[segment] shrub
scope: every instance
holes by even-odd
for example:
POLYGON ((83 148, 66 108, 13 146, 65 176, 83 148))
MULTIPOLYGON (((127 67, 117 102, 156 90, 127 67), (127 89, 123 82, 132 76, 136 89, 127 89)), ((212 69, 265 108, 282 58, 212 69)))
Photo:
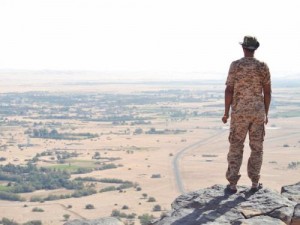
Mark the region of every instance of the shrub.
POLYGON ((135 213, 131 213, 133 214, 128 214, 127 217, 127 219, 133 219, 137 216, 136 215, 135 213))
POLYGON ((124 183, 124 181, 120 179, 112 178, 103 178, 98 180, 101 182, 104 183, 124 183))
POLYGON ((95 152, 93 157, 91 158, 96 159, 100 159, 101 157, 99 152, 95 152))
POLYGON ((34 221, 29 221, 23 224, 24 225, 42 225, 42 222, 39 220, 32 220, 34 221))
POLYGON ((117 188, 118 190, 127 189, 135 186, 134 185, 132 182, 131 182, 126 182, 122 184, 117 188))
POLYGON ((32 209, 32 212, 43 212, 45 211, 41 208, 36 207, 32 209))
POLYGON ((88 196, 94 194, 98 193, 97 192, 96 190, 92 189, 84 189, 80 190, 76 190, 74 193, 73 192, 71 196, 75 198, 78 198, 84 196, 88 196))
POLYGON ((42 201, 42 198, 39 196, 33 196, 30 198, 30 202, 38 202, 42 201))
POLYGON ((76 174, 84 174, 89 173, 93 171, 93 169, 89 168, 79 168, 73 173, 76 174))
POLYGON ((17 201, 24 201, 24 200, 20 195, 16 194, 3 191, 0 191, 0 199, 2 200, 17 201))
POLYGON ((210 154, 202 154, 202 157, 218 157, 218 155, 210 154))
POLYGON ((300 167, 300 161, 296 162, 292 162, 288 164, 288 169, 298 169, 296 168, 300 167))
POLYGON ((63 216, 66 221, 69 220, 70 216, 69 214, 64 214, 63 216))
POLYGON ((137 187, 136 190, 137 191, 141 191, 143 189, 141 187, 137 187))
POLYGON ((153 197, 149 197, 148 202, 156 202, 156 199, 153 197))
POLYGON ((155 205, 153 208, 153 210, 154 212, 161 211, 161 206, 159 205, 155 205))
POLYGON ((111 214, 112 217, 119 217, 121 213, 119 210, 113 210, 111 214))
POLYGON ((140 221, 140 224, 143 225, 149 225, 154 218, 154 216, 152 215, 146 214, 144 214, 138 217, 140 221))
POLYGON ((144 193, 142 194, 144 198, 147 198, 148 194, 146 193, 144 193))
POLYGON ((20 225, 18 223, 14 222, 14 221, 7 218, 2 218, 1 223, 1 224, 6 225, 20 225))
POLYGON ((85 209, 95 209, 94 205, 90 204, 87 204, 85 207, 85 209))
POLYGON ((128 215, 126 213, 122 213, 118 210, 113 210, 111 214, 112 217, 123 218, 128 218, 128 215))
POLYGON ((61 196, 50 194, 51 195, 47 195, 49 196, 45 198, 44 201, 52 201, 64 198, 61 196))
POLYGON ((105 170, 117 168, 118 166, 112 163, 111 164, 107 164, 97 168, 97 170, 105 170))
POLYGON ((109 186, 107 187, 106 187, 100 190, 100 193, 104 192, 115 191, 116 189, 117 188, 113 186, 109 186))
POLYGON ((124 210, 126 210, 130 208, 126 205, 125 205, 121 208, 124 210))

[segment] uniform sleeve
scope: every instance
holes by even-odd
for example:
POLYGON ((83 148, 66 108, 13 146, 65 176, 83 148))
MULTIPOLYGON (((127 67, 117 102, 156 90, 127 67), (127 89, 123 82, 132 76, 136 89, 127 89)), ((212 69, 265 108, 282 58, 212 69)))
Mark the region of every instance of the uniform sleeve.
POLYGON ((230 66, 226 82, 225 84, 228 86, 229 86, 233 87, 234 85, 235 70, 235 66, 236 67, 234 62, 232 62, 230 66))
POLYGON ((268 85, 266 84, 271 84, 271 77, 268 65, 265 63, 264 62, 262 68, 263 68, 262 72, 263 70, 262 74, 263 72, 263 78, 262 82, 263 86, 268 85))

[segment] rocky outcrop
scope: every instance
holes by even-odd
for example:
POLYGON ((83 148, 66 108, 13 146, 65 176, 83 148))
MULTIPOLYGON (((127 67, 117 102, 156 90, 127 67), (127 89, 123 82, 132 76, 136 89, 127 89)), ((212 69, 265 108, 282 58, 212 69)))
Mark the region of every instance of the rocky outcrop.
POLYGON ((105 218, 103 218, 92 220, 75 220, 64 223, 64 225, 125 225, 122 222, 115 218, 109 217, 105 218))
POLYGON ((209 188, 203 189, 185 194, 178 197, 172 204, 172 211, 168 213, 161 219, 153 223, 153 225, 199 225, 203 224, 208 225, 227 225, 278 225, 283 224, 296 225, 300 225, 299 213, 300 209, 299 202, 299 189, 300 183, 297 184, 283 187, 282 195, 279 193, 266 188, 261 189, 254 193, 249 190, 249 187, 239 186, 237 194, 231 194, 226 191, 226 186, 222 185, 215 185, 209 188))
POLYGON ((292 185, 283 186, 281 189, 281 194, 291 200, 296 202, 300 203, 300 182, 297 183, 292 185))
POLYGON ((292 225, 300 225, 300 182, 297 183, 293 185, 283 186, 281 190, 282 195, 286 197, 292 201, 298 202, 295 208, 293 217, 292 221, 292 225))
MULTIPOLYGON (((209 188, 203 189, 185 194, 178 197, 172 204, 172 211, 164 215, 164 217, 152 223, 154 225, 242 225, 300 225, 300 181, 299 183, 282 187, 281 194, 266 188, 261 189, 254 193, 249 190, 249 187, 239 186, 237 194, 231 194, 226 191, 226 186, 222 185, 215 185, 209 188)), ((64 225, 125 225, 116 218, 108 217, 94 220, 76 220, 64 223, 64 225)))

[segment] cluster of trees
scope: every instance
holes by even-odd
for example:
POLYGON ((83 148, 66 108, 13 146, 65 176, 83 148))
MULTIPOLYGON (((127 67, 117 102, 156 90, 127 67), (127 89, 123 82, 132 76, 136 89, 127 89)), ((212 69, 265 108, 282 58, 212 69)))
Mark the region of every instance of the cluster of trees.
POLYGON ((132 115, 118 115, 120 114, 116 115, 105 116, 101 118, 94 119, 90 119, 91 121, 108 122, 112 122, 113 125, 118 125, 127 123, 125 122, 127 121, 141 121, 150 120, 154 118, 148 117, 140 117, 132 115))
POLYGON ((119 183, 117 184, 126 183, 133 183, 129 181, 124 181, 120 179, 114 178, 102 178, 100 179, 92 177, 78 177, 74 179, 76 180, 83 181, 94 182, 109 183, 119 183))
POLYGON ((298 162, 290 162, 288 165, 288 169, 297 169, 299 167, 300 169, 300 161, 296 161, 298 162))
MULTIPOLYGON (((120 184, 119 186, 115 187, 116 186, 111 186, 104 188, 99 191, 99 193, 110 191, 117 191, 115 190, 121 191, 132 187, 136 187, 137 185, 138 184, 128 181, 124 181, 117 179, 112 178, 114 179, 107 178, 99 179, 87 177, 85 178, 77 178, 74 180, 81 182, 93 182, 112 183, 116 182, 114 183, 120 184)), ((47 197, 42 198, 42 197, 38 196, 34 196, 29 200, 32 202, 37 202, 50 201, 69 198, 78 198, 80 197, 92 195, 97 193, 97 191, 91 187, 87 188, 86 187, 81 189, 77 190, 70 194, 54 195, 50 195, 47 197)))
POLYGON ((21 198, 18 193, 32 192, 36 190, 45 189, 51 189, 64 188, 74 190, 74 192, 69 194, 55 195, 50 194, 49 196, 45 197, 35 196, 31 197, 30 202, 36 202, 51 201, 60 199, 75 198, 91 195, 98 193, 95 189, 84 184, 84 182, 98 182, 119 184, 116 186, 111 186, 105 189, 102 189, 98 192, 112 191, 116 190, 123 191, 121 190, 139 186, 138 184, 133 182, 120 180, 121 179, 107 178, 97 179, 92 177, 78 178, 70 181, 70 174, 63 171, 56 171, 45 168, 39 168, 34 165, 30 164, 26 166, 18 166, 10 164, 4 166, 0 166, 0 180, 7 182, 7 186, 0 191, 0 199, 15 201, 24 201, 25 199, 21 198))
POLYGON ((138 217, 139 221, 140 219, 140 224, 143 225, 149 225, 151 222, 155 217, 152 215, 146 214, 144 214, 138 217))
POLYGON ((122 218, 133 219, 137 216, 136 215, 135 213, 127 214, 118 210, 113 210, 111 214, 112 217, 122 218))
MULTIPOLYGON (((34 192, 33 191, 44 189, 49 190, 63 188, 75 190, 72 194, 56 195, 50 195, 47 197, 42 198, 37 196, 34 196, 29 200, 35 202, 48 201, 69 198, 77 198, 90 195, 97 193, 97 191, 91 188, 86 188, 83 182, 92 182, 115 183, 120 185, 113 190, 120 190, 130 188, 138 185, 128 181, 123 181, 119 179, 115 179, 105 178, 101 179, 87 178, 78 178, 74 180, 70 180, 70 174, 65 171, 55 170, 43 167, 39 168, 33 164, 29 164, 25 166, 13 165, 14 164, 9 164, 5 165, 0 165, 0 181, 7 181, 7 186, 0 191, 0 199, 6 200, 17 201, 21 201, 25 200, 19 196, 18 193, 34 192)), ((101 189, 100 192, 104 192, 101 189)))
POLYGON ((57 158, 58 163, 65 163, 65 160, 74 157, 72 158, 78 157, 79 154, 77 152, 59 151, 54 151, 56 152, 50 151, 45 151, 41 153, 37 153, 32 159, 32 160, 30 161, 34 163, 38 161, 40 157, 47 156, 54 156, 50 158, 55 159, 54 155, 56 155, 56 160, 57 158))
POLYGON ((13 201, 24 201, 25 199, 21 197, 21 196, 17 194, 4 191, 0 191, 0 199, 4 200, 13 201))
POLYGON ((101 159, 101 156, 99 152, 95 152, 93 157, 92 158, 92 159, 96 159, 97 160, 101 159))
POLYGON ((137 188, 138 186, 138 184, 130 181, 124 181, 120 179, 112 178, 105 178, 99 179, 91 177, 87 177, 81 178, 82 177, 78 177, 74 179, 82 182, 99 182, 104 183, 119 184, 119 186, 109 186, 104 188, 100 190, 100 193, 105 192, 119 190, 119 191, 121 190, 130 188, 135 187, 137 188))
POLYGON ((76 190, 70 194, 66 194, 56 195, 50 194, 49 196, 45 197, 35 196, 31 197, 30 201, 33 202, 38 202, 51 201, 63 199, 74 198, 78 198, 95 194, 98 192, 94 189, 90 188, 82 188, 84 189, 76 190))
POLYGON ((55 129, 54 129, 49 132, 49 130, 45 128, 42 128, 38 129, 33 129, 31 137, 38 138, 50 138, 55 139, 59 138, 59 134, 57 130, 55 129))
POLYGON ((178 129, 174 130, 165 129, 163 130, 156 130, 156 128, 150 128, 149 130, 144 133, 147 134, 180 134, 188 132, 185 130, 178 129))
POLYGON ((98 137, 98 135, 97 134, 87 133, 59 133, 56 129, 52 129, 50 132, 48 129, 44 128, 40 128, 38 129, 34 129, 31 131, 25 131, 32 134, 30 136, 33 138, 39 138, 54 139, 63 140, 61 139, 67 140, 86 139, 90 139, 98 137))
POLYGON ((48 168, 39 168, 32 164, 29 164, 25 166, 16 165, 10 164, 5 165, 0 165, 0 181, 7 181, 7 186, 5 190, 0 192, 0 199, 13 200, 22 200, 14 193, 21 193, 32 192, 36 190, 46 189, 50 190, 59 188, 74 189, 83 189, 84 187, 83 183, 79 181, 75 180, 70 180, 70 174, 64 171, 55 171, 48 168))
POLYGON ((130 123, 131 126, 140 125, 147 125, 151 124, 151 121, 137 120, 139 121, 134 121, 130 123))
POLYGON ((2 220, 0 220, 0 224, 7 225, 42 225, 42 222, 39 220, 35 220, 29 221, 25 223, 21 224, 16 222, 13 220, 6 218, 2 218, 2 220))

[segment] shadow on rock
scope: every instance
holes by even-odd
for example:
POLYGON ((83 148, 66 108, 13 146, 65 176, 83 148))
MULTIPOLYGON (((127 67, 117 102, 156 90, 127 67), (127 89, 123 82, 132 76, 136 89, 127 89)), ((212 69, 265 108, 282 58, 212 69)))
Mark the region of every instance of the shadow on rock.
POLYGON ((234 225, 245 224, 261 224, 257 221, 263 222, 264 225, 291 224, 292 219, 296 203, 290 200, 278 193, 264 188, 254 193, 249 190, 249 188, 241 186, 238 187, 239 191, 235 194, 231 194, 226 191, 226 186, 222 185, 215 185, 211 187, 179 196, 172 204, 172 211, 158 221, 154 222, 153 225, 177 225, 224 224, 230 224, 234 225))

